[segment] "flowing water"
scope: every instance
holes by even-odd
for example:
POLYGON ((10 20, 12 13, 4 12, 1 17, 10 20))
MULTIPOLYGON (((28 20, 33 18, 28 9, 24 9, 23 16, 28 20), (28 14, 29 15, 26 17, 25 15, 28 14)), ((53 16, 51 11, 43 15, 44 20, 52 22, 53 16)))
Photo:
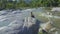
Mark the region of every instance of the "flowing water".
MULTIPOLYGON (((2 11, 0 11, 0 34, 37 34, 40 26, 40 23, 44 22, 44 23, 48 21, 48 19, 46 18, 51 17, 52 18, 53 16, 50 15, 47 15, 44 13, 44 9, 41 8, 37 8, 37 9, 36 8, 33 8, 33 9, 25 9, 25 10, 14 10, 13 12, 12 10, 2 10, 2 11), (35 19, 36 21, 35 21, 32 19, 32 20, 34 23, 27 23, 27 22, 24 22, 24 20, 26 18, 26 19, 30 19, 28 17, 30 17, 31 15, 30 13, 33 12, 34 15, 35 15, 36 18, 35 19), (27 24, 29 24, 28 26, 27 24), (39 19, 37 20, 37 19, 39 19), (32 24, 32 25, 31 25, 32 24)), ((60 18, 59 16, 55 16, 55 18, 58 20, 58 18, 60 18)), ((57 22, 57 21, 56 22, 57 22)), ((58 26, 58 25, 57 25, 58 26)), ((57 27, 58 28, 58 27, 57 27)), ((59 30, 60 31, 60 30, 59 30)), ((57 32, 56 32, 57 33, 57 32)))
MULTIPOLYGON (((2 10, 2 11, 0 11, 0 34, 38 34, 39 24, 40 22, 37 20, 35 18, 33 19, 32 17, 32 20, 30 20, 30 18, 27 17, 30 17, 31 12, 35 12, 35 10, 37 11, 36 9, 14 10, 13 12, 12 10, 2 10), (29 23, 29 22, 24 22, 24 20, 28 19, 29 21, 32 21, 33 23, 31 23, 31 22, 29 23), (34 19, 37 21, 34 21, 34 19), (25 19, 25 18, 27 18, 25 19), (29 24, 29 25, 28 25, 29 24)), ((39 10, 38 10, 39 13, 39 10)))

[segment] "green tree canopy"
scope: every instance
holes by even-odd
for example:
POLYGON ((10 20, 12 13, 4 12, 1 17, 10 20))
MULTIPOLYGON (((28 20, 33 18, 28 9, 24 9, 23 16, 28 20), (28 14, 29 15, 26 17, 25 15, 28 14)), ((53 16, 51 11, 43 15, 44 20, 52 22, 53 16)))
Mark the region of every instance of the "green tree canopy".
POLYGON ((27 7, 59 7, 60 5, 60 0, 31 0, 31 2, 27 3, 23 0, 19 0, 19 2, 15 1, 10 1, 12 2, 5 0, 0 0, 0 8, 14 8, 27 7))

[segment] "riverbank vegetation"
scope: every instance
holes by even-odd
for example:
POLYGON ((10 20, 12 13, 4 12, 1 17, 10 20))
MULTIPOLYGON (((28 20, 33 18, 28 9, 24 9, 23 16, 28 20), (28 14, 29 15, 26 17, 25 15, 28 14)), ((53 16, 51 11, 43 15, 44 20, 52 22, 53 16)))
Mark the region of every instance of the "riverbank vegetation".
POLYGON ((30 8, 37 7, 59 7, 60 5, 60 0, 34 0, 26 1, 28 0, 24 1, 25 0, 14 1, 10 0, 12 1, 8 0, 10 1, 4 0, 0 0, 0 9, 4 8, 2 9, 14 8, 14 9, 19 8, 30 7, 30 8))

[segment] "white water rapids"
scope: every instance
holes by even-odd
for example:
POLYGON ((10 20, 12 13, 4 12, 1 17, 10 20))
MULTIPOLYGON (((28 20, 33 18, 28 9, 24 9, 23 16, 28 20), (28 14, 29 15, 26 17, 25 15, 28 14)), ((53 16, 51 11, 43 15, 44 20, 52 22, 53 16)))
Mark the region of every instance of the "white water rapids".
POLYGON ((30 16, 30 12, 35 9, 27 9, 25 10, 14 10, 16 11, 8 10, 4 10, 0 11, 0 34, 37 34, 38 33, 39 25, 40 22, 34 18, 31 18, 30 16))
MULTIPOLYGON (((32 10, 32 12, 34 11, 38 11, 38 12, 43 10, 41 9, 27 9, 25 10, 13 10, 15 11, 9 10, 4 10, 0 11, 0 34, 37 34, 39 29, 40 25, 41 22, 37 20, 34 18, 31 19, 30 14, 32 10)), ((39 16, 52 17, 53 16, 44 14, 43 13, 39 16)), ((55 18, 60 18, 59 16, 55 16, 53 17, 55 18)))

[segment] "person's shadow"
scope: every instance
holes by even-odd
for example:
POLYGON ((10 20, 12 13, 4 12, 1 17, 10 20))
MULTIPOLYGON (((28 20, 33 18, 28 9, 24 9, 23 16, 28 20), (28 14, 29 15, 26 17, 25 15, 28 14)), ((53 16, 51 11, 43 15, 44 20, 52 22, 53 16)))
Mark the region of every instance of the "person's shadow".
POLYGON ((35 24, 34 24, 30 27, 29 28, 25 27, 24 26, 24 30, 19 32, 18 34, 38 34, 38 31, 40 27, 40 23, 42 23, 38 20, 36 20, 35 24))

